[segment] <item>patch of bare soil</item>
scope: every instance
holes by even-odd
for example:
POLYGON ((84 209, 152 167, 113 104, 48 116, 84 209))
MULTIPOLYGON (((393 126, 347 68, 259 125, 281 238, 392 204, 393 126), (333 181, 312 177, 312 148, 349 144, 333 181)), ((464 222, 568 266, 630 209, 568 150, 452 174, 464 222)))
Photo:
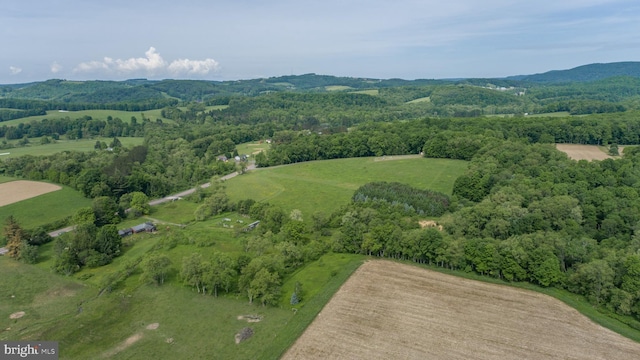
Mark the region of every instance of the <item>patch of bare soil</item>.
POLYGON ((61 189, 61 187, 57 185, 42 182, 22 180, 18 180, 0 184, 0 207, 44 194, 61 189))
POLYGON ((420 224, 421 228, 429 228, 431 227, 436 228, 440 231, 443 231, 443 226, 439 224, 432 220, 422 220, 420 221, 419 222, 419 226, 420 224))
POLYGON ((254 315, 240 315, 236 318, 239 320, 245 320, 250 323, 260 322, 262 320, 262 316, 254 315))
POLYGON ((23 317, 26 313, 23 311, 19 311, 14 313, 9 316, 10 319, 18 319, 23 317))
POLYGON ((244 327, 240 332, 235 335, 235 343, 238 344, 243 341, 248 339, 249 338, 253 335, 253 329, 248 327, 244 327))
POLYGON ((598 146, 592 145, 568 144, 556 144, 556 148, 561 151, 566 153, 571 159, 578 160, 586 160, 590 161, 595 160, 603 160, 612 157, 601 150, 598 146))
POLYGON ((153 324, 149 324, 146 328, 148 330, 154 330, 158 329, 159 325, 159 323, 151 323, 153 324))
POLYGON ((640 359, 640 344, 598 325, 557 299, 535 292, 460 278, 413 266, 380 260, 366 262, 349 278, 298 340, 284 355, 284 359, 519 359, 640 359))
POLYGON ((106 352, 103 356, 103 358, 109 358, 123 351, 144 337, 142 333, 136 333, 128 338, 123 342, 114 348, 106 352))

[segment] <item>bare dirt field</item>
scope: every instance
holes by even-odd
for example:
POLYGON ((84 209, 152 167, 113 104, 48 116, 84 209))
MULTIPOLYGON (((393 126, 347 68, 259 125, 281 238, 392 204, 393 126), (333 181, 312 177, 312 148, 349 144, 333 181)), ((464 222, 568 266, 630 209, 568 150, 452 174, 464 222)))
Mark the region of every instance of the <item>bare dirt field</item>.
POLYGON ((595 160, 603 160, 608 158, 612 158, 611 156, 601 150, 598 146, 592 145, 568 144, 556 144, 556 148, 561 151, 566 153, 571 159, 578 160, 586 160, 590 161, 595 160))
POLYGON ((412 266, 381 260, 364 263, 339 290, 304 333, 286 353, 282 359, 640 359, 640 344, 595 324, 572 308, 551 297, 535 292, 460 278, 412 266))
POLYGON ((22 180, 18 180, 0 184, 0 206, 2 206, 17 202, 61 189, 61 187, 57 185, 42 182, 22 180))

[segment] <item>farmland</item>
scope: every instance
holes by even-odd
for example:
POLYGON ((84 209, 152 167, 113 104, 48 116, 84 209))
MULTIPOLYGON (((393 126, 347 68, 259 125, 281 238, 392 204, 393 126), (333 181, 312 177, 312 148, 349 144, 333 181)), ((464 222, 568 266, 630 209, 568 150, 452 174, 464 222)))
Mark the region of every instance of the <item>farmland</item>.
POLYGON ((640 357, 640 344, 632 341, 597 325, 573 309, 553 298, 534 292, 469 280, 387 261, 369 261, 360 267, 331 300, 312 324, 282 359, 324 359, 328 358, 379 359, 401 358, 406 359, 440 358, 457 359, 503 359, 507 358, 530 359, 632 359, 640 357))
MULTIPOLYGON (((130 80, 130 86, 144 82, 146 87, 132 90, 141 97, 117 104, 90 104, 111 99, 99 92, 68 108, 160 109, 138 112, 88 110, 47 114, 71 119, 42 122, 22 119, 1 127, 0 184, 16 179, 48 179, 70 187, 0 207, 0 219, 13 215, 17 222, 7 221, 4 234, 12 260, 0 257, 0 296, 11 301, 0 303, 0 339, 48 339, 61 341, 62 358, 278 358, 290 347, 340 286, 366 260, 372 260, 359 271, 371 284, 356 276, 335 300, 346 305, 317 319, 346 318, 320 330, 326 340, 336 335, 361 356, 455 358, 505 356, 571 358, 573 354, 602 357, 603 340, 619 351, 611 356, 638 355, 630 343, 593 328, 594 324, 540 293, 551 294, 596 322, 635 341, 640 341, 640 260, 637 229, 640 222, 640 148, 633 147, 640 138, 635 81, 538 87, 514 80, 495 81, 514 90, 506 93, 488 89, 486 80, 459 82, 341 79, 312 74, 234 83, 130 80), (609 145, 628 146, 624 155, 603 161, 573 161, 558 150, 552 143, 591 144, 605 156, 609 145), (28 229, 69 217, 77 229, 49 241, 28 229), (211 186, 150 209, 146 202, 208 182, 211 186), (117 231, 153 221, 158 231, 121 237, 117 231), (108 143, 117 135, 124 146, 116 151, 92 151, 97 141, 108 143), (420 267, 487 282, 483 284, 457 278, 437 278, 420 267), (218 184, 215 179, 253 164, 258 168, 218 184), (248 163, 218 160, 235 153, 253 155, 248 163), (149 89, 172 97, 142 102, 149 89), (399 270, 383 259, 415 264, 399 270), (161 110, 174 121, 154 121, 161 110), (124 121, 93 121, 111 116, 124 121), (61 137, 57 143, 37 146, 61 137)), ((61 94, 68 84, 52 81, 39 92, 4 87, 2 119, 31 114, 61 107, 58 100, 13 99, 21 94, 37 94, 52 86, 61 94)), ((313 349, 301 348, 295 357, 322 353, 328 346, 311 342, 313 349)), ((327 357, 352 357, 337 345, 327 357)), ((127 93, 116 89, 113 99, 123 99, 127 93)))
POLYGON ((231 199, 235 201, 246 198, 252 198, 258 201, 267 201, 291 210, 296 208, 309 215, 316 211, 324 211, 329 213, 342 204, 346 204, 357 188, 370 181, 398 181, 400 176, 403 182, 419 188, 427 188, 446 193, 451 193, 453 182, 466 169, 467 163, 463 161, 440 159, 426 159, 418 156, 408 157, 391 157, 381 158, 363 158, 308 162, 274 168, 259 169, 238 177, 227 183, 227 190, 231 199))
MULTIPOLYGON (((35 140, 29 145, 0 150, 4 155, 0 156, 0 158, 4 158, 17 157, 25 155, 39 156, 42 155, 50 155, 54 153, 65 151, 93 151, 97 140, 108 144, 114 139, 110 138, 103 138, 97 137, 90 139, 66 140, 62 139, 48 144, 39 144, 37 140, 35 140)), ((142 137, 118 137, 123 146, 127 147, 131 147, 142 144, 144 140, 142 137)))
MULTIPOLYGON (((85 198, 76 191, 66 186, 59 190, 31 198, 5 205, 0 207, 0 219, 4 220, 10 215, 14 216, 23 227, 27 228, 32 228, 65 218, 72 215, 81 207, 90 206, 91 200, 85 198)), ((4 182, 1 186, 12 183, 4 182)), ((0 181, 4 181, 1 177, 0 181)))
POLYGON ((571 159, 578 160, 585 160, 589 161, 596 160, 602 160, 607 159, 612 157, 602 150, 600 147, 592 145, 568 144, 557 144, 556 147, 557 149, 566 153, 571 159))
POLYGON ((143 116, 152 120, 160 119, 164 122, 174 122, 170 119, 168 119, 161 116, 161 109, 150 110, 146 111, 133 111, 111 110, 103 110, 97 109, 95 110, 67 111, 49 110, 46 115, 33 116, 1 122, 0 125, 13 126, 23 123, 27 123, 33 121, 40 121, 44 119, 52 120, 55 119, 63 119, 68 118, 73 119, 88 116, 96 120, 105 120, 110 116, 113 118, 118 118, 129 123, 132 117, 136 117, 137 121, 141 121, 143 116))
POLYGON ((51 192, 62 189, 60 186, 52 184, 40 182, 19 180, 0 185, 0 207, 51 192))
MULTIPOLYGON (((136 236, 135 243, 114 263, 95 271, 84 271, 77 276, 90 279, 85 281, 60 277, 47 271, 44 263, 34 267, 18 263, 0 256, 0 272, 13 274, 0 278, 0 297, 12 300, 0 302, 0 326, 6 330, 0 333, 0 340, 32 338, 39 339, 46 338, 59 340, 63 358, 72 359, 97 358, 109 354, 116 358, 155 359, 170 356, 177 358, 191 357, 237 359, 273 359, 278 357, 302 332, 332 295, 361 262, 361 257, 350 255, 328 255, 293 274, 285 285, 287 289, 299 280, 308 285, 308 299, 296 314, 289 307, 255 307, 231 294, 216 298, 199 294, 184 286, 174 271, 167 285, 161 287, 145 286, 138 281, 140 273, 136 273, 113 294, 100 296, 97 284, 106 277, 123 268, 126 263, 150 250, 158 242, 157 236, 136 236), (234 334, 249 324, 254 330, 251 340, 238 345, 234 343, 234 334), (261 322, 247 324, 246 320, 238 319, 243 316, 260 316, 261 322), (9 319, 9 315, 22 311, 26 314, 19 319, 9 319)), ((179 245, 171 250, 165 250, 178 265, 184 254, 204 249, 193 245, 179 245)), ((48 249, 42 256, 48 258, 48 249)))

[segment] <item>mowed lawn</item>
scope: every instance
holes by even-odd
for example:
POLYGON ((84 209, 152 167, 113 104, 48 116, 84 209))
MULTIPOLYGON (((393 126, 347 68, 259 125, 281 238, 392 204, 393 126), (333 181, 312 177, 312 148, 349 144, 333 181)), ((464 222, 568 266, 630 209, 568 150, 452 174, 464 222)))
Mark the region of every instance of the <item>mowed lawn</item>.
MULTIPOLYGON (((43 155, 50 155, 58 152, 67 151, 93 151, 97 140, 107 143, 107 146, 114 138, 94 138, 92 139, 66 140, 59 140, 54 143, 41 145, 38 139, 30 139, 31 143, 27 146, 13 148, 0 150, 0 160, 7 158, 16 157, 26 155, 40 156, 43 155)), ((132 147, 138 145, 142 145, 144 141, 144 137, 118 137, 118 138, 124 147, 132 147)))
POLYGON ((467 162, 447 159, 430 159, 417 156, 394 156, 382 158, 357 158, 307 162, 270 168, 258 169, 236 177, 226 182, 227 192, 232 201, 251 198, 257 201, 266 201, 287 210, 299 209, 306 217, 319 210, 328 214, 341 205, 348 203, 355 190, 367 183, 375 181, 400 182, 422 189, 428 189, 451 194, 454 181, 467 169, 467 162))

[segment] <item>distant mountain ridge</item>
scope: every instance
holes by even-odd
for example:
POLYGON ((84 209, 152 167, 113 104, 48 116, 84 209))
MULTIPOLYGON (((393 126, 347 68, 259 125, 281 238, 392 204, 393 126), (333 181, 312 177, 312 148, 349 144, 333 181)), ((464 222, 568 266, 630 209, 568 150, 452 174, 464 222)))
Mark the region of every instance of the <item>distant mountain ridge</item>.
POLYGON ((601 80, 613 77, 626 76, 640 78, 640 62, 627 61, 629 62, 597 63, 579 66, 571 69, 563 70, 554 70, 539 74, 511 76, 505 79, 541 83, 557 83, 588 82, 601 80))
MULTIPOLYGON (((242 80, 213 81, 205 80, 176 80, 170 79, 160 80, 132 79, 121 81, 104 81, 100 80, 72 81, 57 79, 21 84, 0 85, 0 99, 24 99, 32 101, 45 101, 63 104, 102 104, 147 102, 146 106, 165 106, 182 101, 204 101, 212 99, 219 99, 218 104, 225 104, 231 96, 255 96, 274 92, 291 91, 313 92, 352 91, 408 86, 416 87, 459 84, 468 84, 482 87, 491 84, 495 86, 510 88, 514 87, 529 88, 539 85, 565 85, 573 83, 594 83, 600 81, 612 82, 616 84, 623 83, 627 86, 633 86, 634 80, 640 79, 640 62, 622 62, 590 64, 566 70, 554 70, 539 74, 523 75, 486 79, 479 78, 455 79, 418 79, 414 80, 394 79, 378 79, 311 74, 292 75, 242 80)), ((7 102, 4 106, 11 108, 7 102)))

